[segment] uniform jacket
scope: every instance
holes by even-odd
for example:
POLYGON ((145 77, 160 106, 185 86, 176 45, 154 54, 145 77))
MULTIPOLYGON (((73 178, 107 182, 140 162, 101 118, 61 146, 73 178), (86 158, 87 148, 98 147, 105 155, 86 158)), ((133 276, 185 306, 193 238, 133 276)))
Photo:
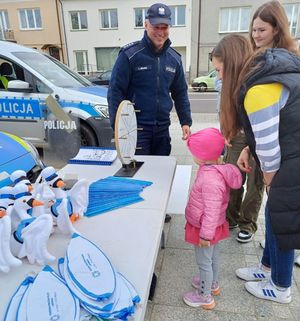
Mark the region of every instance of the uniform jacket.
POLYGON ((226 220, 226 211, 229 200, 230 188, 237 189, 241 187, 242 181, 241 173, 235 165, 229 164, 225 164, 223 165, 205 165, 200 167, 197 173, 197 177, 191 190, 185 213, 186 219, 190 224, 200 229, 200 233, 199 237, 206 240, 212 240, 215 235, 216 228, 222 225, 226 220))
POLYGON ((244 98, 249 88, 257 84, 280 83, 289 89, 290 94, 286 104, 280 111, 279 130, 279 142, 281 153, 281 162, 280 167, 272 181, 267 204, 269 211, 272 227, 281 249, 300 249, 300 142, 300 57, 297 56, 284 49, 268 49, 266 53, 257 58, 257 63, 263 64, 258 70, 247 79, 241 92, 240 102, 242 107, 240 115, 247 139, 253 155, 255 155, 255 142, 254 135, 243 105, 244 98))
POLYGON ((114 127, 115 116, 118 106, 122 100, 129 100, 135 104, 135 109, 142 111, 136 114, 138 125, 161 125, 170 124, 170 112, 173 106, 172 98, 175 102, 175 106, 181 125, 192 125, 190 106, 187 93, 187 86, 184 75, 180 54, 170 47, 170 40, 166 40, 163 49, 156 53, 146 31, 142 40, 127 45, 121 49, 113 69, 108 92, 109 113, 112 127, 114 127))

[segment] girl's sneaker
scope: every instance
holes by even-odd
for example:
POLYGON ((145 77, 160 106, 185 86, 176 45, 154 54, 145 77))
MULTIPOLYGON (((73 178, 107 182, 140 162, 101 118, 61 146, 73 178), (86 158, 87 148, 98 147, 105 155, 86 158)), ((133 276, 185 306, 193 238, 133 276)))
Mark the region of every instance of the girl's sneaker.
POLYGON ((188 292, 183 295, 183 300, 188 306, 195 307, 201 307, 204 309, 210 310, 214 308, 216 304, 212 296, 212 295, 205 296, 200 294, 199 293, 197 289, 196 291, 188 292))
MULTIPOLYGON (((216 281, 212 283, 211 291, 212 295, 214 295, 216 296, 220 294, 221 290, 217 281, 216 281)), ((200 277, 199 275, 192 277, 192 285, 195 289, 199 289, 200 287, 200 277)))

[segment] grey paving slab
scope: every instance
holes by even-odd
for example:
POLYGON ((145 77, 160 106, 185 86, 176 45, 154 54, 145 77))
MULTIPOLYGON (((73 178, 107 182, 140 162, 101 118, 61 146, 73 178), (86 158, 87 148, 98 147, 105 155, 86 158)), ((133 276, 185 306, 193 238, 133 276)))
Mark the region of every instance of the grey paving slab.
POLYGON ((164 305, 155 305, 153 309, 152 314, 151 321, 192 321, 196 320, 207 321, 219 321, 220 319, 211 313, 213 311, 207 311, 198 309, 194 309, 190 308, 164 305))
POLYGON ((189 244, 184 241, 184 233, 185 219, 184 215, 173 215, 170 224, 170 228, 168 237, 167 242, 167 246, 168 248, 187 249, 193 249, 192 245, 189 244))

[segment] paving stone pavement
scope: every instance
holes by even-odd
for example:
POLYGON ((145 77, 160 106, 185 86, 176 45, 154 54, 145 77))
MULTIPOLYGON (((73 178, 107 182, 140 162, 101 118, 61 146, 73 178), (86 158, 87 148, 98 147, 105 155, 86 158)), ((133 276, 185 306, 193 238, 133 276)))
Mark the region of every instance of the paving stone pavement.
MULTIPOLYGON (((258 263, 262 254, 262 249, 259 244, 260 240, 264 239, 264 200, 258 220, 258 229, 252 242, 244 244, 238 243, 235 239, 238 229, 233 230, 229 239, 222 242, 221 247, 222 262, 220 276, 221 295, 216 298, 217 305, 214 310, 209 311, 198 308, 190 308, 182 302, 182 294, 186 291, 192 290, 191 279, 197 272, 193 247, 184 242, 184 226, 185 222, 184 215, 174 214, 170 223, 166 223, 164 228, 166 237, 166 248, 160 250, 157 260, 156 269, 158 280, 153 301, 148 303, 145 321, 264 321, 300 321, 300 268, 295 266, 293 276, 292 294, 293 300, 290 304, 280 304, 258 299, 247 293, 244 287, 244 282, 236 277, 234 272, 237 268, 259 264, 258 263)), ((193 182, 197 168, 184 143, 181 139, 181 129, 176 114, 172 114, 172 124, 170 129, 172 138, 172 155, 177 158, 177 163, 181 165, 193 165, 191 182, 193 182)), ((193 114, 193 132, 206 127, 218 127, 217 114, 193 114)), ((300 254, 297 250, 295 254, 300 254)))

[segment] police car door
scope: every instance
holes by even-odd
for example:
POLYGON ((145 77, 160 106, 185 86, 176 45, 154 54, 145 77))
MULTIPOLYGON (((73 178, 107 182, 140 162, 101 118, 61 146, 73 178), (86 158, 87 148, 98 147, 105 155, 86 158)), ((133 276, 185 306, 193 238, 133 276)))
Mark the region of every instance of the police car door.
POLYGON ((2 63, 9 63, 11 66, 11 73, 9 76, 7 88, 2 84, 0 87, 0 126, 1 130, 20 136, 30 141, 37 147, 44 147, 46 141, 44 125, 44 120, 47 110, 45 104, 45 99, 52 91, 31 73, 19 65, 0 56, 0 71, 2 63), (25 89, 26 83, 29 88, 25 89))

